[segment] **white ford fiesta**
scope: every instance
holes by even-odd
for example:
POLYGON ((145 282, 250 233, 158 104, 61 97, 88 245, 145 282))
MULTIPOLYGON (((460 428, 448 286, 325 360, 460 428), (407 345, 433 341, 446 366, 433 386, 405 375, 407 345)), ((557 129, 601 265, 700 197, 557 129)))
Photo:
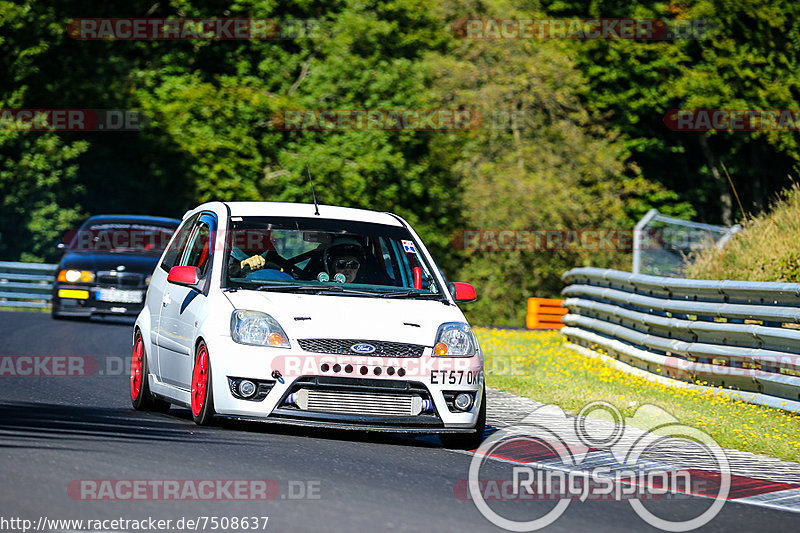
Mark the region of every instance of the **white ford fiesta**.
POLYGON ((214 416, 341 428, 438 434, 446 447, 475 447, 483 436, 486 410, 482 351, 457 303, 475 300, 475 289, 467 283, 447 283, 422 242, 406 221, 393 214, 323 205, 278 203, 211 202, 186 213, 151 278, 144 308, 135 322, 130 392, 135 409, 167 410, 171 404, 188 406, 197 424, 208 424, 214 416))

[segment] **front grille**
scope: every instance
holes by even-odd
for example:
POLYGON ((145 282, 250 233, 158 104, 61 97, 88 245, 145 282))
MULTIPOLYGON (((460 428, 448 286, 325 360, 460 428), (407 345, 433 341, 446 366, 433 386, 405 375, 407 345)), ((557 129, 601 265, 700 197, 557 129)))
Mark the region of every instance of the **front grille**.
POLYGON ((423 401, 421 397, 413 395, 405 395, 370 393, 361 393, 338 391, 327 391, 311 389, 302 389, 291 397, 297 406, 304 411, 326 413, 374 416, 415 416, 421 413, 423 409, 423 401))
POLYGON ((145 286, 144 281, 145 275, 137 273, 132 273, 112 271, 101 271, 97 273, 97 284, 102 287, 111 287, 123 289, 142 288, 145 286))
POLYGON ((425 346, 421 345, 393 342, 349 339, 299 339, 298 342, 302 349, 309 352, 330 354, 351 355, 362 355, 384 357, 420 357, 423 353, 425 346), (360 344, 369 344, 375 348, 374 352, 367 353, 354 351, 351 347, 360 344))
POLYGON ((325 421, 364 422, 365 417, 378 425, 395 426, 409 425, 431 427, 442 427, 442 422, 435 409, 429 391, 422 383, 411 381, 329 376, 306 376, 297 379, 273 413, 278 417, 283 417, 325 421))

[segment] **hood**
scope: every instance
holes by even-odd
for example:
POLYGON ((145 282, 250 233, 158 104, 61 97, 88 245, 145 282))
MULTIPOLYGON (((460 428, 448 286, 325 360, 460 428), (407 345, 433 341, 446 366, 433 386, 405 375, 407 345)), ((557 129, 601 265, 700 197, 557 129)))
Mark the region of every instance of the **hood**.
POLYGON ((421 300, 402 300, 349 296, 288 294, 240 290, 225 293, 235 308, 266 312, 277 320, 291 339, 316 338, 330 338, 364 340, 380 340, 433 346, 438 328, 443 322, 467 322, 457 306, 443 304, 439 301, 421 300))
POLYGON ((116 270, 120 266, 125 266, 124 272, 151 274, 159 262, 160 255, 138 255, 127 253, 111 253, 99 254, 88 252, 67 252, 60 263, 60 269, 69 269, 99 271, 116 270))

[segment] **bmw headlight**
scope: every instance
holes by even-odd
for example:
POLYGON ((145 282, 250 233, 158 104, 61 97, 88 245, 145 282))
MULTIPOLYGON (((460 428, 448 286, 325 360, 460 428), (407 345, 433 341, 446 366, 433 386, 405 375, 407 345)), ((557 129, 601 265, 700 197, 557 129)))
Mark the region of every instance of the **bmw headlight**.
POLYGON ((60 270, 57 276, 57 280, 63 282, 76 283, 80 282, 85 283, 90 283, 95 280, 95 276, 94 272, 89 271, 69 269, 70 270, 60 270))
POLYGON ((278 322, 270 315, 259 311, 243 310, 236 310, 232 313, 231 322, 231 336, 234 341, 242 344, 288 348, 290 347, 288 338, 278 322))
POLYGON ((434 356, 461 357, 467 357, 476 355, 478 346, 477 341, 471 330, 470 326, 466 323, 454 322, 449 322, 441 325, 438 330, 434 350, 434 356))

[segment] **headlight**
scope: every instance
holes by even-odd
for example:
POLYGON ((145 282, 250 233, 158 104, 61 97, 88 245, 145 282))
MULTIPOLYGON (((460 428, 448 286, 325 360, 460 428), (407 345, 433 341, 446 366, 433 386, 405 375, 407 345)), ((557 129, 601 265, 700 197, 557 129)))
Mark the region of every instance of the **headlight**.
POLYGON ((456 322, 449 322, 441 325, 438 330, 434 350, 434 356, 463 357, 475 356, 477 352, 477 342, 468 324, 456 322))
POLYGON ((73 283, 77 282, 90 283, 95 280, 95 274, 90 271, 84 271, 69 269, 71 270, 62 270, 58 273, 57 280, 63 282, 68 282, 73 283))
POLYGON ((290 346, 287 336, 277 321, 269 315, 262 312, 246 310, 236 310, 232 313, 231 322, 231 337, 235 342, 243 344, 289 348, 290 346))

